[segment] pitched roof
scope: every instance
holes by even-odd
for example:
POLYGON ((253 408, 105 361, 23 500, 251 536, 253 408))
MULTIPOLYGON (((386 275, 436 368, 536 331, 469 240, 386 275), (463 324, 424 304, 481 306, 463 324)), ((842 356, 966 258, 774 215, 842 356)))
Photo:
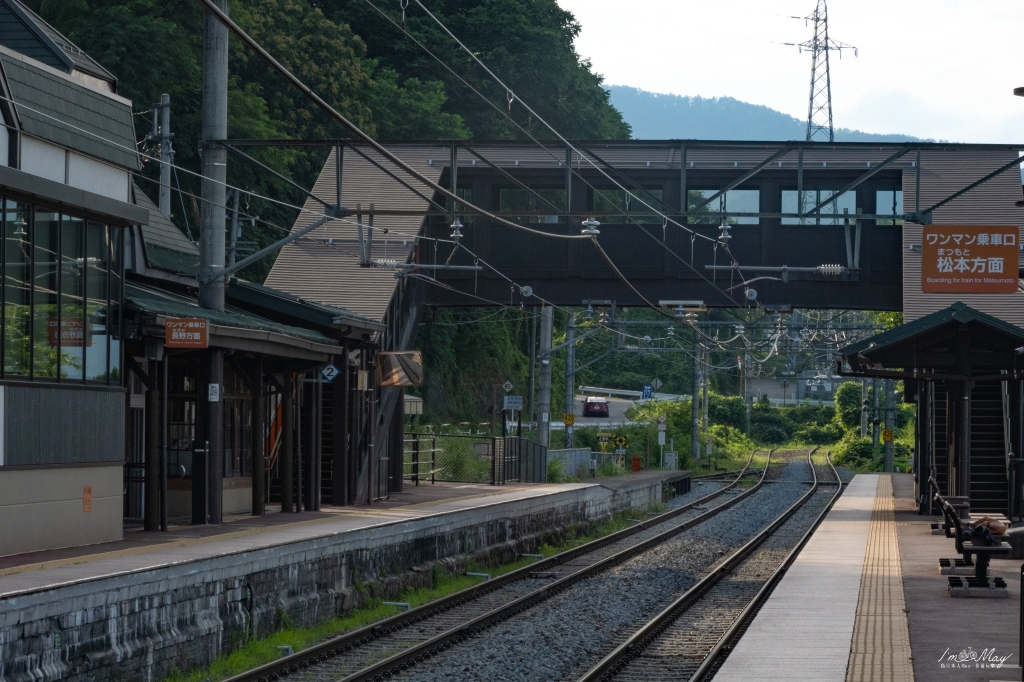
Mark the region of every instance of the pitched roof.
POLYGON ((973 322, 986 326, 995 331, 1024 342, 1024 330, 1014 325, 972 308, 961 302, 957 302, 947 308, 930 314, 911 322, 854 343, 840 349, 840 354, 847 358, 861 354, 874 353, 911 340, 916 337, 954 322, 965 324, 973 322))
POLYGON ((116 79, 113 75, 19 0, 0 0, 0 44, 69 74, 74 70, 116 84, 116 79))
POLYGON ((135 203, 149 211, 150 217, 149 224, 141 227, 147 264, 151 267, 183 275, 196 276, 199 271, 199 251, 197 246, 188 240, 178 227, 171 222, 136 184, 134 188, 135 203))
POLYGON ((34 64, 27 57, 4 50, 0 52, 0 59, 15 103, 17 115, 26 133, 132 170, 139 168, 133 119, 130 102, 112 94, 104 94, 79 83, 69 76, 63 76, 58 71, 34 64))
POLYGON ((288 293, 273 288, 242 280, 232 279, 227 288, 226 294, 228 299, 240 304, 248 304, 273 313, 323 327, 337 327, 341 326, 354 327, 371 331, 384 331, 384 324, 349 310, 335 306, 331 306, 303 299, 288 293))
POLYGON ((223 312, 199 307, 197 298, 153 287, 133 281, 127 281, 125 285, 124 297, 127 305, 148 314, 170 317, 190 317, 207 319, 211 324, 227 327, 264 331, 307 341, 324 346, 338 347, 336 341, 317 331, 283 324, 262 318, 229 305, 223 312))
MULTIPOLYGON (((356 222, 353 218, 331 222, 300 240, 283 247, 266 280, 268 285, 298 296, 307 301, 314 300, 328 305, 342 307, 378 321, 384 318, 399 282, 392 269, 360 267, 356 222)), ((406 262, 411 254, 423 222, 422 213, 430 206, 426 201, 375 164, 395 173, 424 196, 433 197, 433 188, 407 176, 380 155, 369 148, 359 147, 367 159, 351 149, 344 150, 342 156, 342 204, 351 210, 360 202, 365 212, 372 203, 378 209, 391 209, 404 215, 377 215, 370 259, 406 262)), ((438 144, 410 144, 401 148, 400 155, 403 160, 435 183, 439 180, 444 167, 433 160, 450 158, 450 147, 438 144)), ((330 204, 336 202, 336 152, 332 150, 311 192, 330 204)), ((308 198, 292 229, 296 231, 316 221, 323 212, 323 205, 308 198)))

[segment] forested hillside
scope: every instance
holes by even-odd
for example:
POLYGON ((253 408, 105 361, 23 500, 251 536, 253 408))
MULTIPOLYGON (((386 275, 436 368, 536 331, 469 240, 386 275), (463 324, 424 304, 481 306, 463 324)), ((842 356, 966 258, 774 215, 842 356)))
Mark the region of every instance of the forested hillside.
MULTIPOLYGON (((620 111, 632 127, 633 137, 637 139, 780 140, 804 140, 806 133, 806 119, 800 119, 762 105, 756 105, 729 97, 711 98, 681 96, 651 92, 623 85, 610 85, 609 90, 612 104, 620 111)), ((873 134, 841 127, 835 129, 835 141, 840 142, 899 142, 920 140, 912 136, 899 134, 873 134)))
MULTIPOLYGON (((229 3, 233 19, 321 96, 367 132, 383 139, 512 138, 518 131, 362 0, 250 0, 229 3)), ((118 78, 118 92, 133 101, 136 111, 143 112, 165 92, 171 96, 177 165, 196 172, 200 134, 202 14, 199 3, 189 0, 26 0, 29 5, 118 78)), ((595 138, 628 138, 630 128, 609 104, 600 79, 572 48, 580 25, 553 0, 462 0, 431 3, 432 8, 468 46, 541 114, 568 135, 595 138)), ((314 138, 346 135, 345 131, 232 39, 230 59, 229 136, 239 138, 314 138)), ((461 75, 506 111, 506 97, 421 13, 407 10, 406 28, 461 75)), ((327 151, 264 151, 253 154, 302 186, 312 186, 327 151)), ((294 220, 295 211, 252 196, 246 202, 248 215, 260 217, 251 237, 263 244, 281 236, 294 220)), ((286 185, 237 161, 229 164, 229 182, 261 195, 299 204, 300 196, 286 185)), ((186 196, 184 209, 175 196, 175 223, 196 233, 198 202, 186 196)), ((197 177, 179 170, 176 177, 185 193, 199 194, 197 177)), ((150 126, 149 116, 140 113, 136 120, 137 139, 143 139, 150 126)), ((536 127, 519 107, 512 106, 510 115, 526 128, 536 127)), ((261 281, 270 267, 270 259, 247 275, 261 281)), ((394 2, 385 11, 400 25, 402 16, 394 2)), ((150 162, 142 174, 153 179, 158 171, 150 162)), ((143 189, 155 195, 153 182, 142 180, 143 189)))
MULTIPOLYGON (((401 32, 402 16, 397 3, 377 4, 395 23, 388 21, 367 0, 248 0, 229 3, 232 17, 279 60, 351 120, 379 139, 514 138, 521 135, 501 111, 538 137, 552 138, 517 105, 509 107, 504 92, 414 4, 406 11, 405 28, 462 77, 499 107, 495 110, 401 32)), ((171 96, 177 179, 185 195, 174 197, 174 222, 197 239, 198 211, 198 178, 184 170, 199 170, 202 16, 199 4, 191 0, 26 0, 31 7, 119 78, 118 92, 135 103, 137 139, 142 140, 152 124, 146 110, 166 92, 171 96)), ((564 135, 581 138, 629 138, 630 128, 610 104, 601 79, 572 47, 581 26, 553 0, 440 0, 429 5, 466 45, 564 135)), ((525 389, 527 358, 523 313, 441 311, 428 314, 417 342, 428 362, 427 407, 448 418, 471 418, 487 408, 493 380, 510 378, 525 389), (488 318, 466 324, 462 318, 488 318)), ((309 138, 343 136, 345 132, 232 39, 230 57, 229 136, 239 138, 309 138)), ((303 197, 283 183, 232 158, 227 180, 254 193, 243 199, 243 210, 259 220, 244 236, 263 245, 281 237, 294 221, 296 211, 258 198, 259 194, 297 205, 303 197)), ((302 186, 312 186, 327 151, 261 150, 252 154, 302 186)), ((156 165, 146 163, 139 184, 155 198, 156 165)), ((273 260, 269 259, 244 274, 262 282, 273 260)))

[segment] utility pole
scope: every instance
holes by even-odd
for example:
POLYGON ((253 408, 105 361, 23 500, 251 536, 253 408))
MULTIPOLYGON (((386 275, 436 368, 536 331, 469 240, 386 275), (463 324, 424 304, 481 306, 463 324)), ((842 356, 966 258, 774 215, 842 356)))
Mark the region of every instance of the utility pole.
MULTIPOLYGON (((575 363, 575 340, 574 311, 570 308, 566 309, 566 344, 565 391, 565 410, 567 414, 574 413, 575 396, 574 391, 575 363)), ((565 427, 565 448, 574 448, 573 426, 568 423, 565 427)))
POLYGON ((869 406, 867 380, 862 378, 861 385, 861 409, 860 432, 860 438, 867 438, 868 426, 868 404, 869 406))
POLYGON ((541 317, 540 326, 540 367, 539 371, 538 404, 539 419, 538 426, 538 443, 547 448, 550 444, 550 422, 552 371, 551 364, 552 360, 553 310, 551 306, 542 304, 540 313, 541 317))
POLYGON ((693 355, 694 361, 693 365, 691 407, 691 455, 694 465, 700 459, 699 419, 700 384, 701 378, 701 348, 696 323, 694 323, 693 355))
MULTIPOLYGON (((223 312, 225 305, 225 281, 215 277, 223 271, 225 262, 225 193, 227 150, 221 146, 209 145, 210 141, 227 139, 228 54, 228 30, 213 14, 205 13, 203 52, 202 159, 199 301, 202 307, 223 312)), ((224 359, 222 349, 212 348, 207 351, 208 365, 208 387, 207 394, 209 451, 207 455, 210 465, 206 475, 210 523, 222 523, 223 467, 223 402, 219 399, 222 391, 224 359)), ((214 0, 219 9, 228 14, 228 0, 214 0)), ((284 481, 283 485, 290 486, 292 481, 284 481)))
POLYGON ((231 190, 232 202, 230 230, 229 234, 227 256, 227 264, 229 267, 234 265, 236 261, 236 257, 238 234, 238 221, 240 192, 237 190, 231 190))
MULTIPOLYGON (((890 379, 884 380, 886 397, 885 410, 885 428, 888 430, 894 430, 895 412, 895 386, 894 381, 890 379)), ((888 473, 893 473, 893 457, 894 443, 891 439, 884 442, 884 471, 888 473)))
POLYGON ((161 117, 160 142, 160 157, 161 161, 160 172, 159 210, 169 219, 171 215, 171 189, 170 185, 171 169, 174 154, 172 144, 172 136, 170 128, 170 99, 168 94, 162 94, 160 103, 161 117))
POLYGON ((873 430, 872 435, 872 445, 877 447, 880 437, 880 418, 879 414, 880 402, 880 389, 878 379, 872 379, 873 406, 872 419, 873 430))
POLYGON ((530 349, 529 354, 530 358, 529 373, 528 414, 528 420, 532 425, 536 420, 536 397, 535 384, 537 333, 537 328, 539 313, 539 309, 534 309, 531 316, 530 339, 530 349))
POLYGON ((702 429, 705 446, 705 453, 708 457, 710 464, 710 458, 712 453, 711 442, 708 430, 709 414, 709 396, 710 374, 710 348, 704 348, 702 355, 702 371, 701 376, 702 380, 703 392, 702 429))

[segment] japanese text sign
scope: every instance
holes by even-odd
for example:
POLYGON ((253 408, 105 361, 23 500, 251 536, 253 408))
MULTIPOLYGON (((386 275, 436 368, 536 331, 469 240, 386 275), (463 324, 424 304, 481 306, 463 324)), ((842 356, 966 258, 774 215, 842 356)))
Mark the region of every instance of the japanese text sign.
POLYGON ((1018 251, 1018 228, 1013 226, 959 226, 925 225, 922 231, 922 291, 926 293, 1013 293, 1017 291, 1018 251))
POLYGON ((165 318, 165 347, 170 348, 186 348, 199 349, 208 347, 208 325, 207 320, 198 318, 165 318))
POLYGON ((55 347, 59 344, 62 348, 90 346, 92 342, 88 327, 81 318, 62 319, 58 322, 57 317, 49 317, 48 322, 48 342, 50 347, 55 347))

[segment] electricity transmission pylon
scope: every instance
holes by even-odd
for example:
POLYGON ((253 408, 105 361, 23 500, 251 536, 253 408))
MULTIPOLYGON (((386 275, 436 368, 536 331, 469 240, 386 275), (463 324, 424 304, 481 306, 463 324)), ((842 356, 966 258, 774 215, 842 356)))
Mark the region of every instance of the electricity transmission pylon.
POLYGON ((814 28, 813 40, 800 44, 800 50, 807 49, 812 52, 812 64, 806 141, 834 141, 829 66, 829 51, 836 51, 840 52, 844 49, 852 49, 857 56, 857 48, 829 39, 826 0, 819 0, 813 13, 804 19, 808 22, 813 22, 814 28))

